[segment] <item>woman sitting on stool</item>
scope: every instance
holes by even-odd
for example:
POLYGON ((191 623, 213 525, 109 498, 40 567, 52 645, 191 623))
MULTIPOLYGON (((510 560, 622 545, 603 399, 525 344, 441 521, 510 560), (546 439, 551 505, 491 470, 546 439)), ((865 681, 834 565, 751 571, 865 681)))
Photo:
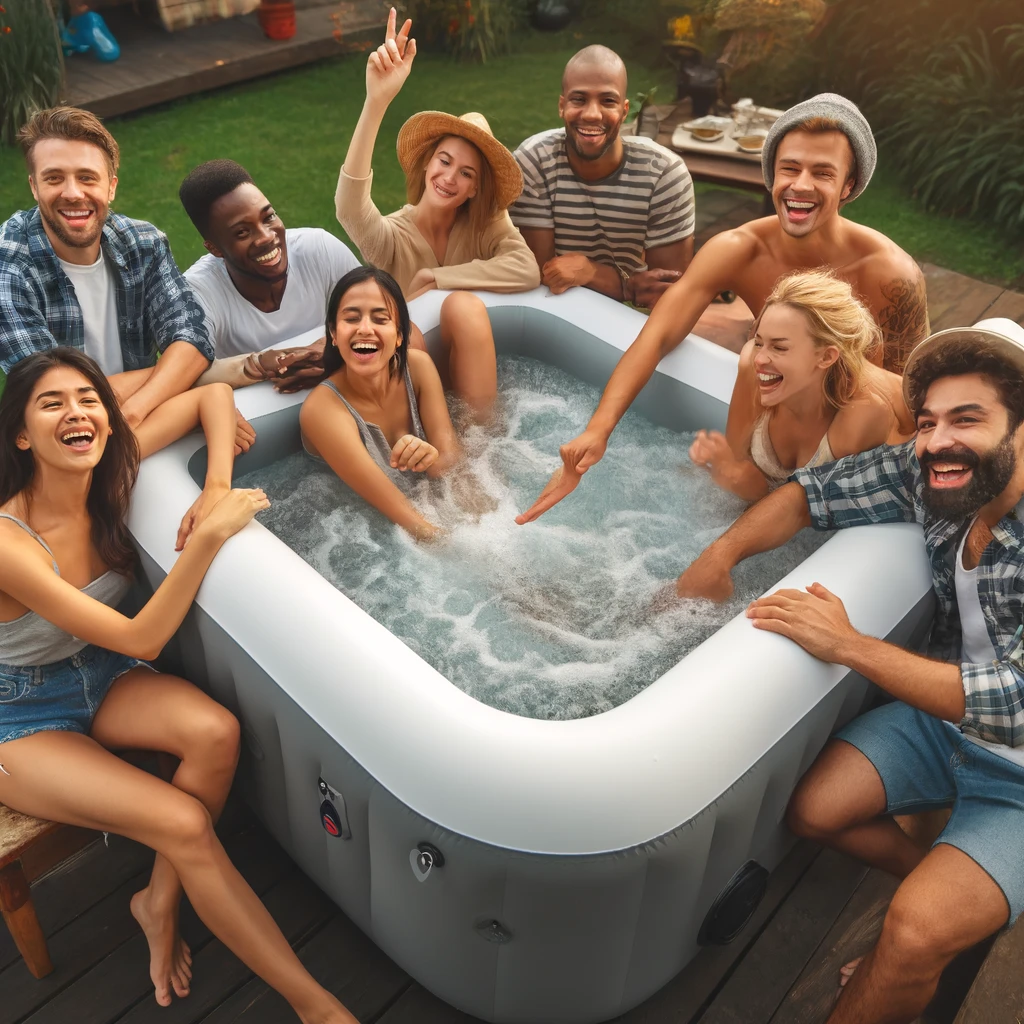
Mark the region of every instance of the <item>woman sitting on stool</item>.
POLYGON ((229 490, 235 424, 233 404, 224 384, 200 390, 229 399, 205 419, 212 470, 225 480, 223 495, 182 524, 189 540, 164 582, 133 619, 114 609, 127 590, 136 559, 125 521, 140 456, 188 428, 203 397, 199 391, 177 396, 145 419, 135 438, 100 367, 86 355, 65 347, 30 355, 12 368, 0 404, 0 771, 0 802, 22 813, 62 823, 121 834, 157 851, 150 884, 132 897, 131 910, 150 943, 150 974, 161 1006, 190 992, 191 954, 178 933, 178 909, 183 889, 203 923, 245 964, 288 1000, 305 1024, 354 1024, 355 1019, 306 972, 263 905, 232 865, 212 828, 231 786, 239 750, 239 724, 229 712, 186 681, 152 670, 144 661, 156 657, 182 621, 209 566, 222 544, 269 504, 262 490, 229 490), (170 785, 122 761, 110 751, 139 748, 167 752, 181 761, 170 785))
MULTIPOLYGON (((373 149, 384 114, 408 77, 416 51, 415 40, 409 40, 410 20, 395 35, 396 14, 390 12, 385 43, 369 55, 366 74, 367 96, 341 170, 336 197, 336 212, 339 221, 365 259, 392 274, 409 300, 429 289, 476 289, 506 293, 530 290, 541 283, 535 258, 506 212, 522 190, 522 174, 512 154, 495 140, 483 115, 472 113, 460 117, 433 111, 418 113, 404 123, 397 140, 398 158, 406 175, 409 204, 383 217, 371 199, 373 149)), ((471 294, 457 290, 443 301, 439 328, 444 355, 440 368, 442 376, 478 420, 488 420, 497 393, 494 341, 484 303, 471 294)))

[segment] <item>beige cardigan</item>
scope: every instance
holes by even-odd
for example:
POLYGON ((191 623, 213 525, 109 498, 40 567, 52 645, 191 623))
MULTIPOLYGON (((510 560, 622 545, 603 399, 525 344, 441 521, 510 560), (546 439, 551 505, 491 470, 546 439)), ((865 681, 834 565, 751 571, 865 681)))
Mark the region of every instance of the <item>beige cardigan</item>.
POLYGON ((433 270, 439 290, 474 289, 508 293, 528 290, 540 285, 540 272, 533 254, 505 211, 495 218, 479 238, 474 236, 466 217, 459 217, 452 228, 443 265, 439 265, 433 250, 415 225, 412 206, 408 205, 383 217, 371 199, 372 173, 364 178, 353 178, 341 169, 335 200, 338 221, 361 252, 363 259, 380 267, 392 275, 406 294, 416 271, 426 268, 433 270))

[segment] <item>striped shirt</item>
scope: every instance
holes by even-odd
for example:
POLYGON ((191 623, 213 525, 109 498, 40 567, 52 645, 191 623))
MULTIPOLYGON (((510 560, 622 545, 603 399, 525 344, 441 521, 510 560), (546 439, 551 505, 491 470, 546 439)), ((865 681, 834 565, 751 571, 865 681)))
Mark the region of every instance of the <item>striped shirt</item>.
POLYGON ((574 174, 566 153, 565 128, 535 134, 522 143, 514 154, 523 172, 524 190, 509 212, 518 229, 554 229, 555 254, 582 253, 595 262, 615 266, 625 277, 646 268, 644 250, 678 243, 694 233, 694 197, 691 177, 681 157, 649 139, 637 136, 622 137, 624 160, 614 174, 597 181, 583 181, 574 174))
POLYGON ((1024 525, 1012 512, 992 527, 993 539, 982 553, 977 572, 977 590, 989 637, 998 659, 980 664, 963 662, 961 626, 955 584, 955 561, 962 539, 971 526, 971 517, 958 522, 937 517, 924 503, 922 473, 915 451, 914 439, 895 447, 883 446, 818 468, 797 470, 791 478, 804 488, 814 529, 828 530, 878 523, 920 523, 932 569, 937 608, 927 653, 942 661, 960 663, 966 709, 960 727, 963 732, 990 742, 1024 749, 1024 525))

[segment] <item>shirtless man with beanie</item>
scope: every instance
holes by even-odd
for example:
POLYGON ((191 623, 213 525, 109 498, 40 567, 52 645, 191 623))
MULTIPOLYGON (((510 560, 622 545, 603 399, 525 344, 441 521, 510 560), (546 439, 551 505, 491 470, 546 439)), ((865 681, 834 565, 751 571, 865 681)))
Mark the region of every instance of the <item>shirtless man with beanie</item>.
MULTIPOLYGON (((661 359, 680 344, 718 293, 732 289, 757 315, 778 278, 793 271, 828 268, 850 283, 882 328, 884 343, 875 360, 898 374, 911 350, 929 333, 924 277, 913 259, 883 234, 840 216, 840 208, 860 196, 870 180, 877 160, 871 128, 855 104, 837 94, 822 94, 790 108, 770 130, 763 148, 763 173, 777 213, 714 236, 700 249, 681 279, 665 292, 635 342, 623 354, 584 433, 560 448, 563 463, 532 507, 515 520, 521 524, 533 521, 574 489, 583 473, 603 457, 611 432, 655 371, 661 359)), ((749 342, 740 359, 750 358, 749 342)))

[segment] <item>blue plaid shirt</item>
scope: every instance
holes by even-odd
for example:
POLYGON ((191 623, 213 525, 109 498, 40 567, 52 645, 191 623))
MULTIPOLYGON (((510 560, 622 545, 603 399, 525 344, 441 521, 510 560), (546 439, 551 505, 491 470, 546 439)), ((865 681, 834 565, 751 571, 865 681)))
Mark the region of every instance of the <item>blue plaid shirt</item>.
MULTIPOLYGON (((896 447, 883 446, 818 468, 798 470, 791 478, 804 487, 814 528, 826 530, 876 523, 921 523, 931 565, 938 606, 930 638, 929 655, 947 662, 961 662, 962 636, 955 586, 955 561, 960 542, 971 523, 938 518, 922 503, 923 483, 913 440, 896 447)), ((978 596, 997 660, 984 664, 960 663, 967 709, 960 728, 986 740, 1016 747, 1024 746, 1024 525, 1012 515, 992 527, 993 539, 982 554, 977 575, 978 596)))
MULTIPOLYGON (((209 361, 215 356, 207 331, 203 311, 175 263, 164 234, 148 223, 111 213, 103 229, 101 244, 113 274, 117 303, 119 336, 125 371, 153 366, 157 355, 173 342, 182 340, 195 346, 209 361)), ((0 228, 0 367, 7 373, 16 362, 39 351, 65 344, 84 352, 84 322, 79 302, 45 232, 38 208, 13 214, 0 228)))

